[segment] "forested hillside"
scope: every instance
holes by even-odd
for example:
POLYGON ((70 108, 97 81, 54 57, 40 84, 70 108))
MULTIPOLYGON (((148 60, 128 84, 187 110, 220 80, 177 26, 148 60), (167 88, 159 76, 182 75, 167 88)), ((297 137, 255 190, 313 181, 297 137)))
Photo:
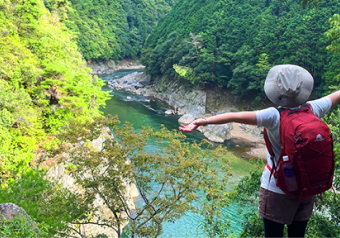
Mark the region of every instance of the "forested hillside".
MULTIPOLYGON (((281 63, 295 63, 307 68, 315 77, 318 94, 339 88, 340 60, 340 15, 340 1, 304 0, 238 0, 97 0, 87 1, 65 0, 0 0, 0 203, 12 202, 25 209, 41 232, 37 234, 31 222, 25 223, 21 218, 10 221, 0 219, 0 237, 91 237, 84 226, 89 224, 110 229, 118 238, 127 235, 134 237, 157 237, 163 233, 163 222, 172 223, 188 211, 198 213, 205 219, 200 225, 208 237, 224 237, 230 235, 229 220, 221 214, 221 208, 227 205, 234 196, 237 201, 255 203, 260 173, 251 173, 252 178, 245 178, 238 188, 238 194, 226 193, 229 172, 228 152, 221 147, 211 151, 208 142, 188 143, 183 134, 164 128, 155 132, 150 128, 136 129, 130 124, 121 125, 118 119, 111 116, 104 117, 100 111, 110 97, 108 92, 102 91, 103 81, 86 68, 86 61, 101 61, 140 57, 143 46, 143 61, 153 78, 168 76, 168 80, 179 80, 183 83, 229 89, 236 95, 261 100, 263 81, 270 66, 281 63), (63 182, 47 179, 47 171, 55 164, 64 175, 72 177, 76 191, 63 187, 63 182), (131 198, 126 185, 136 184, 140 193, 138 206, 131 210, 131 198), (93 202, 99 195, 110 218, 98 215, 103 206, 93 202), (147 152, 148 141, 160 145, 156 152, 147 152), (317 8, 302 8, 301 3, 319 3, 317 8), (92 145, 95 139, 99 146, 92 145)), ((339 195, 329 190, 309 226, 308 236, 340 236, 339 195)), ((257 215, 246 215, 243 236, 263 236, 263 226, 257 215)), ((339 110, 334 110, 327 119, 335 139, 334 147, 336 154, 340 154, 339 110)), ((340 191, 339 164, 337 160, 334 187, 340 191)), ((98 233, 96 237, 108 237, 98 233)))
MULTIPOLYGON (((73 34, 63 24, 59 22, 56 14, 52 14, 45 8, 44 3, 40 0, 19 1, 13 0, 0 0, 0 143, 0 203, 12 202, 24 208, 27 212, 38 225, 43 235, 52 235, 71 220, 80 215, 78 211, 76 216, 70 209, 73 205, 77 203, 76 207, 80 208, 80 204, 70 192, 62 190, 59 185, 48 181, 44 179, 45 174, 44 170, 39 170, 37 164, 43 150, 49 148, 57 148, 61 141, 56 136, 62 131, 68 131, 66 127, 71 120, 80 125, 90 122, 101 114, 99 108, 103 106, 109 97, 109 93, 101 91, 103 81, 97 77, 92 77, 90 71, 78 50, 73 34), (69 200, 62 202, 67 196, 69 200)), ((13 229, 6 228, 2 219, 0 227, 0 236, 21 237, 33 237, 27 226, 21 221, 14 222, 13 229)))
POLYGON ((32 160, 36 152, 38 144, 46 140, 46 136, 59 131, 67 123, 70 118, 77 118, 80 122, 89 119, 99 114, 99 107, 104 105, 109 95, 101 91, 102 81, 97 77, 93 79, 80 54, 73 39, 73 34, 62 24, 55 20, 55 15, 49 13, 41 0, 31 0, 22 4, 16 1, 2 0, 0 4, 1 40, 0 57, 0 98, 0 113, 1 117, 0 124, 0 144, 1 172, 11 177, 23 170, 17 165, 26 164, 32 160))
MULTIPOLYGON (((222 173, 225 178, 228 174, 227 154, 221 147, 216 153, 210 150, 202 152, 200 145, 184 142, 184 136, 175 132, 171 132, 164 128, 160 131, 153 131, 149 128, 143 128, 136 131, 130 124, 120 125, 118 120, 112 116, 104 117, 100 110, 110 97, 108 91, 102 91, 103 82, 98 76, 93 76, 77 46, 77 33, 65 26, 70 23, 68 16, 73 10, 68 1, 59 0, 48 3, 41 0, 0 0, 0 192, 0 204, 13 203, 25 210, 29 217, 20 210, 17 214, 11 213, 10 220, 0 219, 0 237, 7 237, 98 237, 122 237, 122 229, 129 222, 130 226, 126 230, 131 236, 146 237, 159 235, 162 231, 163 222, 172 222, 188 211, 204 213, 209 209, 226 204, 224 188, 227 180, 217 174, 222 173), (142 194, 143 204, 133 209, 129 209, 132 203, 128 187, 136 182, 138 190, 142 194), (150 139, 162 146, 154 153, 150 153, 145 150, 150 139), (215 200, 197 209, 191 206, 199 200, 211 200, 212 196, 215 200), (113 236, 100 233, 100 227, 106 227, 113 236), (95 235, 91 235, 92 228, 83 228, 88 224, 96 226, 95 235), (150 183, 156 184, 160 191, 156 192, 150 183), (102 199, 99 203, 93 203, 98 197, 102 199), (60 174, 65 177, 54 180, 60 174), (108 127, 115 132, 114 138, 108 127), (104 210, 107 215, 98 214, 104 210), (95 146, 92 142, 99 138, 95 146), (214 168, 219 164, 219 172, 214 168), (50 172, 55 165, 55 170, 50 172)), ((144 22, 137 20, 138 13, 134 12, 129 27, 144 22)), ((117 33, 117 41, 110 46, 124 46, 117 33)), ((130 45, 128 38, 125 47, 141 47, 140 42, 136 45, 130 45)), ((156 23, 156 18, 149 18, 148 27, 156 23)), ((92 16, 103 12, 105 8, 99 8, 92 16)), ((155 6, 151 4, 145 11, 153 11, 155 6)), ((84 49, 84 54, 91 51, 92 47, 84 49)), ((118 28, 122 25, 114 23, 113 28, 118 28)), ((105 39, 111 42, 109 33, 105 39)), ((125 32, 126 27, 116 32, 125 32)), ((113 12, 114 19, 118 16, 113 12)), ((105 33, 105 29, 99 28, 105 33)))
POLYGON ((88 61, 103 61, 111 59, 118 60, 125 58, 134 58, 139 55, 146 39, 163 16, 170 11, 177 0, 107 0, 85 1, 79 1, 75 0, 65 1, 45 0, 46 6, 53 12, 58 13, 60 18, 66 23, 67 27, 77 34, 77 43, 84 58, 88 61))
POLYGON ((32 0, 21 3, 20 1, 0 0, 1 40, 0 57, 0 82, 1 92, 0 113, 1 117, 0 124, 1 130, 0 135, 2 143, 0 144, 1 170, 4 178, 14 176, 23 170, 19 165, 31 162, 41 142, 48 141, 46 137, 59 131, 72 118, 76 118, 79 122, 83 122, 100 114, 99 109, 109 97, 107 93, 101 91, 102 82, 99 78, 91 76, 90 69, 86 67, 83 57, 89 60, 120 59, 124 57, 132 57, 138 54, 145 39, 159 18, 165 14, 173 4, 174 0, 164 1, 94 1, 86 2, 50 1, 32 0), (79 49, 76 43, 80 45, 79 49))
POLYGON ((329 18, 340 11, 340 2, 335 0, 322 1, 317 8, 303 8, 300 1, 294 0, 281 1, 277 0, 241 1, 220 1, 210 0, 202 1, 187 0, 179 2, 158 26, 153 34, 149 37, 143 52, 143 62, 152 76, 168 75, 170 79, 176 79, 210 87, 218 86, 230 89, 233 94, 248 99, 261 98, 265 76, 271 66, 286 63, 297 64, 309 70, 315 78, 316 90, 321 91, 329 86, 329 72, 338 72, 337 66, 331 66, 334 55, 326 50, 329 41, 324 34, 330 27, 329 18))

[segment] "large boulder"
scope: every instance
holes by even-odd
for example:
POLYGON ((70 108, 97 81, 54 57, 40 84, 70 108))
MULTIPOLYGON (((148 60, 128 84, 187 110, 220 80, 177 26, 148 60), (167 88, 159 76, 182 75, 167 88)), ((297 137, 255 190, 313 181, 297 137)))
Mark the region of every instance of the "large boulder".
MULTIPOLYGON (((201 126, 197 128, 197 130, 204 134, 205 137, 209 140, 213 142, 222 143, 226 140, 228 140, 232 138, 230 132, 233 128, 233 125, 230 123, 226 124, 218 125, 213 125, 201 126)), ((202 118, 203 116, 202 115, 198 115, 190 114, 187 113, 180 117, 178 121, 181 124, 187 125, 197 118, 202 118)))
POLYGON ((28 225, 27 226, 32 228, 37 234, 41 234, 36 224, 30 217, 23 208, 20 207, 15 204, 11 203, 2 203, 4 204, 0 204, 0 224, 1 226, 5 226, 9 224, 9 223, 5 221, 10 220, 12 220, 18 217, 24 218, 23 221, 24 222, 28 225))
POLYGON ((185 114, 179 118, 178 121, 180 124, 184 124, 186 125, 190 123, 197 118, 193 115, 191 114, 185 114))
POLYGON ((230 140, 232 137, 230 133, 230 131, 233 129, 233 125, 230 123, 226 123, 228 124, 214 125, 202 126, 198 128, 199 131, 204 134, 204 135, 208 140, 219 143, 222 143, 227 140, 230 140))

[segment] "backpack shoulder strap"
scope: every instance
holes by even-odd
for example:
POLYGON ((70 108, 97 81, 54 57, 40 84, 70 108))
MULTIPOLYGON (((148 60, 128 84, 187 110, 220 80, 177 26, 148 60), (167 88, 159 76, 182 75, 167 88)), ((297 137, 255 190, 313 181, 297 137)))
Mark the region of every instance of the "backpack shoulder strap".
MULTIPOLYGON (((264 128, 264 138, 266 146, 267 149, 270 155, 270 158, 272 162, 272 166, 273 165, 271 169, 270 170, 271 172, 270 179, 274 171, 276 171, 276 165, 274 160, 275 156, 275 155, 271 142, 270 142, 266 128, 264 128)), ((276 111, 277 109, 281 117, 281 112, 285 110, 285 108, 276 108, 276 111)))
MULTIPOLYGON (((271 143, 268 136, 266 128, 264 128, 264 138, 266 146, 268 151, 271 156, 272 159, 272 161, 275 156, 275 154, 272 147, 271 143)), ((285 110, 287 109, 281 107, 277 107, 275 108, 279 113, 279 114, 281 118, 281 113, 285 110)))
POLYGON ((275 156, 275 153, 274 152, 270 141, 268 136, 266 128, 264 128, 264 138, 267 149, 272 158, 276 157, 275 156))

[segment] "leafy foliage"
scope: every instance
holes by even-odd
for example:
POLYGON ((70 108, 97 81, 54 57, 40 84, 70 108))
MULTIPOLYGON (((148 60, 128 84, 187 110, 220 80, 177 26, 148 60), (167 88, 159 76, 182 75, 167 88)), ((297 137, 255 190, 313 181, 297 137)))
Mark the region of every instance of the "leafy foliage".
MULTIPOLYGON (((145 46, 143 60, 152 76, 167 75, 184 82, 229 88, 236 94, 260 102, 263 82, 266 73, 272 65, 282 63, 296 63, 308 69, 314 76, 319 93, 339 89, 339 15, 334 15, 330 21, 330 30, 327 20, 339 10, 339 1, 301 1, 307 5, 317 3, 318 8, 303 8, 295 1, 202 1, 182 0, 170 11, 176 0, 104 0, 88 1, 46 0, 44 5, 40 0, 0 0, 0 100, 0 171, 1 175, 0 202, 13 202, 23 207, 37 223, 43 235, 69 235, 72 229, 69 224, 77 225, 89 223, 110 227, 121 235, 119 227, 127 221, 131 222, 126 231, 132 236, 156 236, 162 232, 162 221, 173 221, 189 210, 202 214, 206 219, 205 228, 208 236, 224 236, 229 223, 223 221, 220 211, 230 197, 246 202, 252 202, 257 199, 259 173, 251 173, 252 179, 246 178, 241 183, 235 195, 227 197, 224 191, 228 170, 224 152, 220 147, 215 151, 201 149, 203 145, 190 145, 182 141, 182 135, 165 129, 159 132, 144 128, 137 132, 129 124, 119 127, 116 119, 99 117, 99 109, 109 97, 107 93, 100 90, 103 83, 100 79, 91 75, 82 58, 98 61, 139 56, 141 47, 145 46), (32 170, 42 147, 49 149, 63 160, 71 162, 66 169, 85 190, 83 197, 65 190, 58 184, 44 179, 45 172, 32 170), (133 210, 127 202, 126 184, 136 184, 142 198, 133 210), (113 213, 111 219, 93 216, 98 209, 92 202, 98 194, 113 213), (91 142, 101 134, 103 127, 112 127, 116 138, 106 137, 100 148, 94 149, 91 142), (161 150, 151 152, 147 149, 150 143, 161 143, 161 150), (64 146, 54 147, 62 141, 64 146), (151 34, 158 23, 155 33, 151 34), (62 152, 68 152, 68 158, 62 152), (202 206, 193 206, 199 202, 202 206), (82 54, 78 52, 77 43, 82 54)), ((307 236, 339 236, 339 194, 328 192, 322 202, 318 202, 315 213, 308 227, 307 236)), ((263 236, 258 216, 248 215, 242 236, 263 236)), ((1 235, 35 236, 21 220, 14 220, 12 228, 20 226, 20 229, 2 228, 1 235)), ((327 120, 336 138, 335 151, 339 154, 338 111, 334 111, 327 120)), ((339 191, 339 161, 337 161, 334 186, 339 191)))
POLYGON ((16 238, 25 237, 29 238, 38 237, 43 234, 38 234, 35 230, 33 226, 31 225, 33 221, 29 217, 19 216, 15 216, 14 219, 10 220, 4 220, 0 222, 0 233, 1 237, 11 237, 16 238))
POLYGON ((45 138, 45 133, 42 128, 41 111, 39 108, 34 107, 29 95, 25 90, 20 89, 13 91, 6 81, 1 80, 0 83, 0 136, 1 140, 0 149, 0 164, 2 176, 1 177, 3 181, 9 179, 25 170, 25 165, 32 161, 38 148, 38 143, 45 138))
POLYGON ((185 135, 169 131, 164 128, 160 131, 154 131, 149 128, 143 128, 137 132, 130 124, 125 124, 119 128, 117 119, 109 117, 107 118, 98 118, 92 123, 88 123, 86 129, 83 125, 71 124, 72 131, 61 135, 64 141, 58 152, 60 159, 68 161, 72 166, 70 173, 75 179, 76 183, 84 189, 83 198, 91 198, 99 196, 111 212, 110 218, 98 217, 92 213, 100 208, 92 207, 89 211, 89 217, 78 220, 76 224, 95 224, 108 227, 116 232, 119 238, 122 234, 120 229, 124 223, 129 222, 126 232, 132 237, 156 236, 161 234, 163 221, 173 221, 182 216, 185 212, 190 211, 213 217, 220 217, 219 209, 227 204, 225 188, 229 171, 227 164, 225 150, 220 147, 215 150, 202 149, 202 145, 195 144, 191 145, 183 140, 185 135), (126 190, 127 185, 132 186, 134 183, 137 187, 140 195, 135 207, 131 206, 129 194, 126 190), (95 148, 90 142, 98 137, 102 134, 102 141, 95 148), (102 131, 108 126, 114 130, 114 137, 102 131), (156 151, 149 151, 152 144, 157 144, 160 149, 156 151), (67 151, 67 158, 63 157, 61 151, 67 151), (199 202, 200 206, 194 205, 199 202))
POLYGON ((133 58, 139 56, 142 47, 145 41, 157 23, 172 7, 176 1, 174 0, 159 0, 155 1, 147 0, 107 0, 77 1, 73 0, 65 1, 67 8, 60 6, 60 1, 54 0, 45 0, 45 3, 53 13, 57 15, 66 23, 67 27, 77 34, 77 43, 84 58, 88 61, 105 61, 110 59, 117 60, 124 58, 133 58))
MULTIPOLYGON (((46 173, 45 171, 37 171, 31 169, 23 174, 20 179, 9 181, 6 187, 2 188, 0 191, 0 203, 11 202, 25 209, 25 210, 36 223, 43 236, 50 236, 63 233, 68 230, 68 223, 83 216, 83 214, 87 212, 87 208, 84 204, 89 201, 84 200, 79 194, 72 193, 62 188, 60 184, 45 179, 46 173)), ((20 232, 26 231, 24 229, 19 228, 20 232)), ((38 237, 35 232, 33 237, 38 237)))
POLYGON ((317 7, 318 5, 322 0, 301 0, 302 7, 303 6, 312 6, 317 7))
POLYGON ((156 28, 154 32, 148 39, 142 55, 142 63, 147 66, 148 72, 155 77, 165 75, 184 81, 188 80, 193 83, 211 87, 216 86, 228 88, 236 95, 248 100, 258 97, 255 102, 260 102, 264 97, 262 86, 268 69, 273 65, 287 63, 300 65, 310 71, 314 77, 316 87, 322 84, 324 75, 329 70, 327 63, 331 53, 326 51, 327 41, 323 34, 329 27, 328 19, 340 9, 339 1, 323 1, 318 4, 318 8, 303 8, 299 2, 291 0, 283 1, 231 1, 227 0, 221 1, 195 1, 187 0, 178 2, 172 10, 156 28), (191 71, 190 75, 182 77, 175 72, 173 65, 184 67, 191 71), (200 36, 195 39, 191 36, 200 36))
POLYGON ((2 140, 0 154, 1 173, 4 180, 14 177, 25 171, 28 165, 35 158, 38 147, 51 145, 53 141, 47 134, 58 132, 68 121, 70 117, 82 121, 100 114, 99 109, 109 97, 107 92, 101 91, 102 82, 99 78, 91 76, 90 72, 78 51, 72 35, 63 24, 56 21, 40 0, 31 0, 22 2, 14 0, 0 0, 0 7, 1 36, 0 41, 2 46, 0 50, 0 84, 1 92, 0 113, 1 117, 0 124, 1 129, 0 136, 2 140))

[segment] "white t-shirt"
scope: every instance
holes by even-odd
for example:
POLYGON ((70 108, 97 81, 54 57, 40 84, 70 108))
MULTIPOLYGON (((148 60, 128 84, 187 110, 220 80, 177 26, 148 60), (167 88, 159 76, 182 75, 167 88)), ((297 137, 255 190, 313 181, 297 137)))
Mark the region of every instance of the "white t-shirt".
MULTIPOLYGON (((277 109, 272 107, 262 110, 256 111, 257 125, 260 126, 265 127, 275 155, 274 161, 277 162, 280 154, 280 140, 279 133, 280 119, 280 115, 277 109)), ((331 99, 326 96, 326 97, 308 102, 311 106, 313 112, 318 118, 322 118, 330 109, 332 105, 331 99)), ((265 166, 261 179, 261 187, 276 193, 285 194, 282 190, 276 186, 276 179, 272 175, 270 179, 270 173, 269 169, 265 166)), ((269 153, 267 149, 267 162, 271 169, 273 165, 269 153)))

